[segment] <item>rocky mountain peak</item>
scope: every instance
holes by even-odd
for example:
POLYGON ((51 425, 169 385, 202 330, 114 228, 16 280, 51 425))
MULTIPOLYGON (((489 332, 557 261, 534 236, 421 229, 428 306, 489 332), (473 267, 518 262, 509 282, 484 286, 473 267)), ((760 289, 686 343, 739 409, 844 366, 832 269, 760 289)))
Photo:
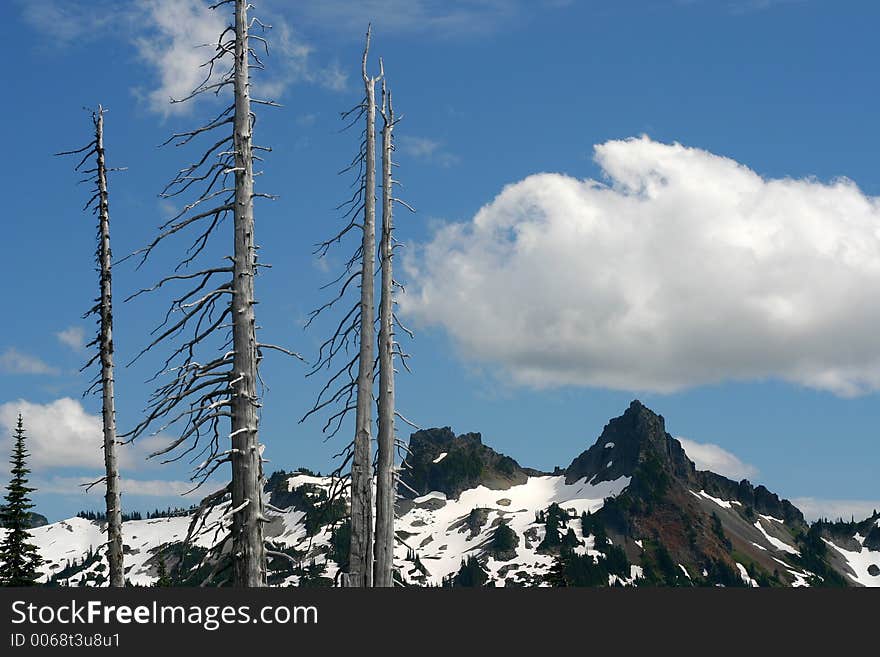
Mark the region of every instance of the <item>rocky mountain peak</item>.
POLYGON ((638 400, 633 400, 624 413, 608 422, 594 445, 574 459, 565 472, 567 482, 571 483, 584 477, 594 482, 611 481, 623 476, 633 476, 639 464, 654 455, 669 473, 687 479, 694 471, 694 465, 687 457, 680 443, 666 432, 664 418, 645 406, 638 400))

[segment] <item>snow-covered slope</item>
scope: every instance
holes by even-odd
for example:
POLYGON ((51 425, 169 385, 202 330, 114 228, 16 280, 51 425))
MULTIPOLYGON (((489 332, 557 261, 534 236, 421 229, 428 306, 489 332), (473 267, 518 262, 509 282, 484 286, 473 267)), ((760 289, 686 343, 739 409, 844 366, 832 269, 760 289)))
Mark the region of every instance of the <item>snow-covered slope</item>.
MULTIPOLYGON (((506 523, 519 537, 514 556, 503 561, 489 557, 487 566, 493 579, 502 586, 509 580, 520 584, 539 583, 553 562, 552 556, 539 553, 537 547, 544 537, 544 524, 536 521, 536 514, 555 503, 575 516, 600 509, 604 498, 616 495, 629 483, 628 477, 593 485, 584 481, 566 485, 563 476, 536 476, 506 490, 494 490, 481 486, 463 492, 458 499, 448 499, 444 493, 434 492, 404 503, 408 509, 395 524, 400 541, 395 554, 396 564, 408 584, 441 584, 443 579, 455 573, 468 555, 480 555, 500 523, 506 523), (482 511, 480 526, 472 528, 466 522, 474 509, 482 511), (419 556, 425 572, 413 567, 412 557, 419 556)), ((88 562, 91 554, 95 560, 62 581, 70 585, 93 583, 95 576, 107 572, 103 546, 105 526, 103 522, 72 518, 32 530, 31 534, 45 562, 40 570, 46 578, 70 566, 88 562)), ((189 516, 126 521, 123 526, 127 578, 135 585, 152 585, 158 577, 158 552, 185 541, 190 521, 189 516)), ((304 512, 289 507, 284 512, 272 511, 266 533, 276 549, 289 548, 303 555, 303 561, 325 566, 324 577, 334 579, 338 566, 326 555, 333 528, 325 525, 311 537, 306 530, 304 512)), ((288 479, 289 490, 330 490, 330 479, 297 474, 288 479)), ((578 539, 585 541, 579 553, 591 552, 592 538, 583 536, 578 523, 572 522, 578 539)), ((194 546, 209 547, 212 531, 204 531, 192 541, 194 546)), ((296 585, 300 577, 292 575, 279 581, 283 585, 296 585)), ((212 522, 218 521, 226 509, 226 505, 215 512, 212 522)))
MULTIPOLYGON (((547 527, 536 516, 555 503, 572 518, 567 524, 581 544, 573 552, 600 557, 591 534, 584 535, 578 518, 583 512, 596 513, 606 500, 624 491, 631 480, 627 477, 596 483, 581 480, 567 485, 564 476, 530 476, 526 482, 500 491, 481 486, 464 491, 458 498, 450 499, 443 492, 434 492, 403 502, 396 529, 399 540, 394 559, 401 579, 409 585, 439 585, 456 573, 467 556, 477 557, 494 586, 546 585, 545 579, 555 560, 555 555, 539 549, 547 527), (499 525, 506 524, 518 537, 515 549, 504 555, 495 554, 490 546, 499 525)), ((41 569, 47 581, 51 575, 70 571, 70 576, 60 578, 63 584, 75 585, 102 583, 107 564, 103 555, 104 523, 74 518, 31 530, 32 537, 45 561, 41 569)), ((124 522, 127 579, 134 585, 154 585, 158 576, 158 553, 169 555, 186 537, 190 519, 186 516, 124 522)), ((304 563, 314 563, 328 583, 334 579, 339 568, 332 558, 332 526, 323 526, 310 537, 305 526, 306 512, 290 508, 272 513, 267 532, 275 548, 297 554, 304 563)), ((810 574, 785 559, 798 550, 784 530, 780 519, 762 515, 753 523, 762 537, 753 545, 791 575, 794 586, 805 585, 810 574)), ((822 539, 845 566, 841 569, 854 585, 880 586, 880 552, 864 547, 865 537, 858 535, 845 548, 828 539, 822 539)), ((330 479, 297 474, 286 479, 289 490, 310 491, 330 490, 330 479)), ((722 513, 731 513, 739 503, 692 491, 693 495, 708 501, 722 513)), ((629 578, 610 576, 621 584, 634 584, 642 569, 634 563, 629 578)), ((298 585, 301 575, 289 574, 276 580, 277 585, 298 585)), ((213 533, 203 532, 192 541, 195 546, 208 547, 213 533)), ((745 583, 757 586, 742 563, 735 563, 745 583)), ((220 520, 226 507, 216 510, 212 521, 220 520)), ((627 546, 642 548, 642 541, 637 539, 627 546)), ((679 563, 682 572, 690 579, 688 569, 679 563)), ((169 566, 175 558, 168 556, 169 566)))
MULTIPOLYGON (((532 476, 523 484, 504 490, 492 490, 482 485, 465 491, 456 499, 448 499, 444 493, 434 492, 411 500, 411 507, 400 519, 395 528, 401 541, 395 553, 396 560, 403 565, 409 555, 418 554, 424 573, 412 565, 401 570, 407 582, 438 584, 458 570, 463 559, 470 555, 483 556, 496 528, 503 522, 516 533, 519 541, 513 557, 501 560, 488 554, 483 565, 496 585, 539 583, 553 563, 552 555, 539 553, 538 546, 544 538, 545 525, 536 520, 536 513, 555 503, 577 518, 584 512, 593 512, 601 508, 604 499, 616 495, 628 485, 630 478, 622 477, 614 481, 592 484, 583 480, 567 485, 564 476, 532 476), (475 510, 476 522, 467 523, 475 510)), ((575 549, 585 554, 592 546, 592 537, 583 535, 578 521, 570 525, 584 545, 575 549)))

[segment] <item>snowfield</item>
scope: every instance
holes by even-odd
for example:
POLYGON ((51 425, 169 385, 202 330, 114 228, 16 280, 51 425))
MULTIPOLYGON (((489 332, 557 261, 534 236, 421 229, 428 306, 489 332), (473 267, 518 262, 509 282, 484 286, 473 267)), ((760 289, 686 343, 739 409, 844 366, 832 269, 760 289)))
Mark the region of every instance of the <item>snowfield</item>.
MULTIPOLYGON (((515 557, 508 561, 499 561, 490 557, 487 566, 488 573, 502 585, 511 580, 525 580, 542 576, 552 564, 553 557, 535 552, 543 537, 544 525, 535 521, 535 511, 545 509, 555 502, 563 509, 579 516, 583 512, 593 512, 601 508, 604 499, 618 495, 630 482, 628 476, 612 481, 593 484, 583 480, 567 485, 564 476, 528 477, 526 483, 503 490, 494 490, 481 486, 464 491, 457 500, 449 500, 444 493, 433 492, 413 500, 413 506, 394 526, 401 541, 395 551, 396 561, 404 562, 410 550, 416 551, 426 572, 425 583, 440 584, 444 578, 458 571, 463 558, 478 551, 491 539, 495 529, 503 521, 517 534, 519 541, 515 557), (485 509, 486 521, 474 535, 465 522, 473 509, 485 509)), ((592 537, 584 537, 578 521, 568 524, 585 544, 577 549, 580 553, 599 554, 592 549, 592 537)))
POLYGON ((843 549, 827 539, 823 539, 828 546, 838 552, 846 561, 848 566, 856 575, 848 575, 849 578, 866 587, 876 587, 880 586, 880 574, 876 575, 871 575, 868 570, 872 565, 880 569, 880 552, 874 551, 870 551, 863 547, 857 552, 843 549))

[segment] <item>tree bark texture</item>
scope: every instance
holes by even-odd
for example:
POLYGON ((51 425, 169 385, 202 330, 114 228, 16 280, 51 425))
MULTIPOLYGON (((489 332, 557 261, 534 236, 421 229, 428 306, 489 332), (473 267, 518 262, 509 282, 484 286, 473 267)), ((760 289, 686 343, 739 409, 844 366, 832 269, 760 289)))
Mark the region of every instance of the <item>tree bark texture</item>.
POLYGON ((381 288, 379 315, 379 367, 377 483, 376 506, 375 568, 374 585, 378 587, 393 587, 394 515, 396 493, 394 483, 394 435, 395 392, 393 348, 394 344, 393 320, 392 221, 393 200, 392 185, 392 135, 394 118, 390 95, 386 93, 383 81, 382 177, 382 221, 380 245, 381 288))
POLYGON ((102 389, 102 413, 106 492, 105 497, 108 539, 107 548, 109 567, 109 584, 113 587, 121 587, 125 585, 123 558, 122 520, 120 492, 120 481, 117 456, 117 439, 115 409, 112 292, 110 233, 109 224, 109 200, 106 170, 103 132, 104 122, 104 110, 99 106, 95 116, 95 149, 97 161, 97 181, 99 197, 99 242, 97 256, 100 274, 99 343, 102 389))
POLYGON ((254 240, 252 130, 248 66, 249 62, 247 6, 245 0, 235 0, 234 104, 233 137, 235 172, 233 279, 232 311, 233 365, 231 387, 232 509, 240 509, 233 513, 233 585, 239 587, 266 587, 266 557, 263 537, 262 464, 258 436, 257 349, 254 304, 255 245, 254 240))
POLYGON ((372 587, 373 561, 372 462, 372 420, 374 357, 374 335, 375 185, 375 119, 376 113, 375 80, 366 74, 370 35, 368 30, 362 63, 362 71, 366 95, 366 140, 364 190, 364 216, 363 220, 360 316, 359 352, 354 448, 351 477, 351 515, 350 582, 352 586, 372 587))

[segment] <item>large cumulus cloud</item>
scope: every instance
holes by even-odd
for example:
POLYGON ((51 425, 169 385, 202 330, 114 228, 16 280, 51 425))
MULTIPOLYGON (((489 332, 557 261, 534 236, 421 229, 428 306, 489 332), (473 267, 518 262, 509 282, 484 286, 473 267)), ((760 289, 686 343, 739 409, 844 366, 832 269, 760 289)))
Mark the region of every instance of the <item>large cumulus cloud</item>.
POLYGON ((468 222, 445 225, 406 261, 411 286, 401 300, 403 311, 422 325, 442 325, 467 357, 499 366, 517 383, 533 386, 578 385, 663 392, 731 380, 743 381, 776 378, 842 395, 856 395, 880 388, 880 204, 849 180, 766 179, 736 161, 699 149, 640 138, 598 144, 594 155, 607 180, 599 182, 550 173, 537 174, 506 187, 468 222))

